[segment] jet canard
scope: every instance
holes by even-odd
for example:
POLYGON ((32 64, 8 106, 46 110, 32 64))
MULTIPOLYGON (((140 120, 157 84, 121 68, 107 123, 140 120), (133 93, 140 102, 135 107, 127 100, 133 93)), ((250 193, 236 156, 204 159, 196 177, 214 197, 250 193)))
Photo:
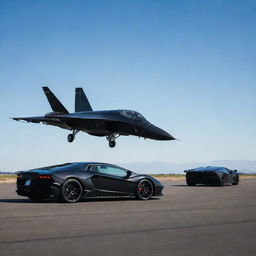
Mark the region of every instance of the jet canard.
POLYGON ((20 121, 24 121, 34 123, 40 123, 55 126, 72 131, 67 137, 68 142, 73 142, 77 133, 82 131, 94 136, 102 136, 107 138, 110 147, 115 147, 117 138, 121 135, 127 136, 130 135, 158 140, 175 140, 175 138, 163 130, 155 126, 148 121, 138 112, 130 110, 115 110, 93 111, 91 106, 82 88, 75 88, 75 112, 70 114, 63 105, 51 91, 48 87, 43 87, 44 92, 48 100, 53 112, 48 113, 43 116, 27 117, 14 117, 13 120, 20 121))

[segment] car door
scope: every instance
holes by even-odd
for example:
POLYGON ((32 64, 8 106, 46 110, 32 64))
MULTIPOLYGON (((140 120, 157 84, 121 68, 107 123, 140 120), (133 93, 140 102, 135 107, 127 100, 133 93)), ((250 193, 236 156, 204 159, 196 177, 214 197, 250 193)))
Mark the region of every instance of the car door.
POLYGON ((96 189, 105 191, 106 192, 116 192, 122 194, 133 194, 135 189, 136 184, 131 181, 127 176, 127 171, 124 169, 116 166, 104 164, 95 164, 90 167, 90 170, 95 173, 94 174, 91 178, 92 182, 96 189))

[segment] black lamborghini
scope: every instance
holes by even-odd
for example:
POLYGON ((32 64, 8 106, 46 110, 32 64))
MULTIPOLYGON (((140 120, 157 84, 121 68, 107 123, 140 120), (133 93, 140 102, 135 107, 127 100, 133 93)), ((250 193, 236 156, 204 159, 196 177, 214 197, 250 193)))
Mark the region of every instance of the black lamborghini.
POLYGON ((81 162, 77 163, 68 163, 52 166, 29 170, 30 171, 17 172, 17 195, 26 196, 33 201, 41 201, 45 199, 53 199, 71 203, 77 202, 86 197, 119 196, 134 196, 138 199, 143 200, 147 200, 154 196, 161 196, 162 194, 163 185, 157 180, 150 176, 138 174, 114 165, 105 163, 85 162, 81 162))
POLYGON ((236 170, 231 170, 227 168, 223 167, 209 166, 205 167, 201 167, 184 171, 186 174, 186 181, 188 186, 194 186, 198 184, 211 185, 225 186, 226 185, 238 185, 239 181, 239 175, 236 170))

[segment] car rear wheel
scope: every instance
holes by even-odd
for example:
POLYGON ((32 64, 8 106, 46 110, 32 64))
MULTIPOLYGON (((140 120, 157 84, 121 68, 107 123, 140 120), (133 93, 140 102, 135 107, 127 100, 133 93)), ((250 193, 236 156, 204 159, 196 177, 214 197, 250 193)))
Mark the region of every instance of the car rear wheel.
POLYGON ((65 202, 74 203, 80 201, 82 197, 83 193, 83 188, 81 184, 78 180, 74 179, 67 179, 62 186, 61 193, 62 200, 65 202))
POLYGON ((154 190, 153 184, 148 180, 147 179, 143 179, 138 182, 135 195, 137 199, 142 200, 147 200, 151 198, 153 194, 154 190))

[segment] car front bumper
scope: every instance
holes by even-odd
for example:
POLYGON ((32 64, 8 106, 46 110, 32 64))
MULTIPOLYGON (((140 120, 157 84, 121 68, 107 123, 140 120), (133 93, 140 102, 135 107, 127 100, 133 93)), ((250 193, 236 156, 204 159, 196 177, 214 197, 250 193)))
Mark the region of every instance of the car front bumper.
POLYGON ((163 193, 162 193, 164 186, 155 186, 154 195, 155 196, 163 196, 163 193))

